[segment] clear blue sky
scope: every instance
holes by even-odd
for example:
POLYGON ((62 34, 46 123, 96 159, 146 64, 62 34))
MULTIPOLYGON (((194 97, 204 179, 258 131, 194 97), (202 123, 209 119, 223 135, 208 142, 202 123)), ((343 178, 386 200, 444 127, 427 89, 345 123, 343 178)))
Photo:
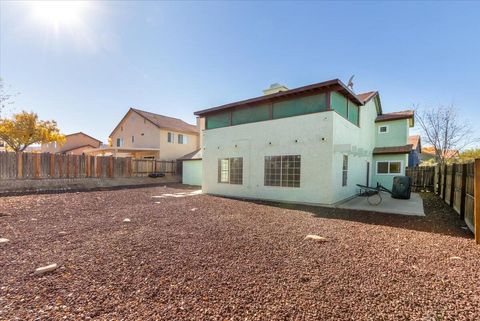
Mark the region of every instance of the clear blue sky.
POLYGON ((187 2, 171 3, 151 1, 91 2, 60 13, 42 9, 31 3, 2 1, 0 17, 0 77, 22 95, 17 98, 16 111, 24 109, 36 111, 42 119, 56 119, 64 133, 83 131, 106 142, 108 135, 129 108, 133 107, 180 118, 194 123, 193 111, 260 95, 270 83, 279 82, 293 88, 338 77, 345 82, 354 73, 355 92, 379 90, 385 112, 411 108, 413 104, 425 105, 456 104, 474 125, 480 123, 480 35, 480 3, 414 2, 403 3, 365 2, 314 3, 310 2, 187 2))

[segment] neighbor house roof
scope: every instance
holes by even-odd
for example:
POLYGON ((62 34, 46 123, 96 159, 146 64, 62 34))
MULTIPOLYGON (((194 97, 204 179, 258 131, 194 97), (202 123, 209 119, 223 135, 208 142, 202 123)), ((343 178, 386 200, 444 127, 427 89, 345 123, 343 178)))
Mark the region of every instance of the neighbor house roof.
POLYGON ((200 149, 195 150, 195 151, 185 155, 177 159, 178 160, 184 161, 189 160, 201 160, 202 158, 202 153, 201 149, 200 149))
POLYGON ((378 147, 374 148, 373 152, 374 156, 376 154, 402 154, 409 153, 412 149, 412 145, 410 144, 408 144, 403 146, 383 147, 378 147))
POLYGON ((80 132, 73 133, 71 134, 65 135, 65 137, 80 135, 83 135, 94 140, 100 142, 98 143, 102 143, 103 142, 87 134, 84 134, 86 133, 80 131, 80 132))
POLYGON ((376 117, 375 122, 389 121, 403 119, 413 119, 414 117, 414 111, 412 110, 404 110, 406 111, 393 112, 389 113, 385 113, 376 117))
MULTIPOLYGON (((447 158, 450 158, 459 156, 459 151, 457 150, 447 150, 443 151, 443 156, 447 158)), ((422 147, 422 154, 425 154, 434 156, 435 154, 435 148, 432 146, 422 147)))
POLYGON ((130 108, 129 112, 126 114, 114 129, 110 135, 111 136, 116 130, 120 125, 129 113, 131 111, 136 113, 150 122, 159 128, 164 129, 169 129, 175 131, 190 133, 199 134, 199 132, 196 126, 187 123, 180 119, 166 116, 153 113, 133 108, 130 108))
POLYGON ((69 149, 59 151, 62 153, 66 153, 77 149, 86 148, 97 148, 97 146, 94 146, 90 144, 86 144, 86 145, 77 146, 69 148, 69 149))
POLYGON ((344 94, 357 104, 364 105, 363 101, 344 84, 338 79, 335 79, 327 81, 305 86, 289 90, 267 95, 240 101, 198 111, 194 113, 194 114, 199 116, 236 107, 244 106, 272 101, 277 99, 289 97, 311 92, 312 93, 329 89, 338 91, 344 94))
POLYGON ((419 145, 420 145, 420 149, 421 151, 421 147, 420 140, 421 140, 420 135, 413 135, 408 137, 408 143, 411 144, 412 144, 412 149, 416 150, 419 145))

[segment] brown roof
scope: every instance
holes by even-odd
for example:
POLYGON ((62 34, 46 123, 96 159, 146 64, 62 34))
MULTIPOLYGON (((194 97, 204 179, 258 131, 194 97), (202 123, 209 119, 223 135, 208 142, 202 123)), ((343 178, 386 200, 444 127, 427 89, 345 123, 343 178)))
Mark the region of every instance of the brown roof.
POLYGON ((93 137, 82 132, 75 132, 77 133, 73 133, 71 134, 65 135, 65 137, 79 135, 83 135, 99 142, 100 143, 101 143, 103 142, 93 137))
POLYGON ((139 114, 160 128, 170 129, 175 130, 182 132, 189 132, 198 134, 199 132, 196 126, 187 123, 180 119, 166 116, 144 111, 132 108, 132 110, 139 114))
POLYGON ((188 160, 201 160, 202 158, 202 153, 201 149, 197 149, 199 150, 195 150, 195 151, 185 155, 177 159, 178 160, 183 160, 181 161, 188 160))
POLYGON ((308 92, 316 92, 330 88, 337 91, 341 92, 358 104, 363 106, 363 101, 345 85, 338 79, 335 79, 327 81, 310 85, 297 88, 272 94, 249 99, 227 104, 195 112, 194 115, 203 115, 221 110, 257 103, 265 102, 280 98, 307 93, 308 92))
POLYGON ((394 154, 409 153, 412 149, 412 145, 410 144, 408 144, 403 146, 383 147, 378 147, 374 148, 373 153, 374 154, 394 154))
POLYGON ((365 93, 357 94, 357 96, 364 104, 371 99, 377 95, 379 93, 376 91, 370 91, 365 93))
POLYGON ((375 120, 375 122, 389 121, 403 119, 409 119, 409 118, 413 119, 414 115, 414 111, 412 110, 404 110, 406 111, 401 111, 397 112, 387 113, 380 115, 379 114, 375 120))
POLYGON ((82 148, 97 148, 100 146, 94 146, 90 144, 85 145, 77 146, 64 150, 59 151, 62 153, 66 153, 70 151, 82 148))
POLYGON ((114 129, 109 136, 110 138, 116 130, 127 116, 131 110, 132 111, 149 121, 153 124, 159 128, 172 130, 182 132, 190 133, 199 134, 199 129, 198 131, 197 126, 189 124, 180 119, 166 116, 153 113, 133 108, 130 109, 121 120, 114 129))
POLYGON ((413 135, 408 137, 408 143, 411 144, 412 144, 412 149, 417 149, 417 148, 420 143, 420 135, 413 135))

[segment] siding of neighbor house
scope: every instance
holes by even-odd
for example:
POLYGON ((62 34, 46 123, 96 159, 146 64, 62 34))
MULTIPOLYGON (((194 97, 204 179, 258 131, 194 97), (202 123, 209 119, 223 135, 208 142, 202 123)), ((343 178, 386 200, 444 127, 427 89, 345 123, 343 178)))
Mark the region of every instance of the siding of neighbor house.
MULTIPOLYGON (((120 123, 111 136, 112 146, 117 148, 117 139, 123 139, 123 148, 159 148, 160 144, 160 129, 156 126, 133 111, 129 111, 126 117, 120 123), (135 136, 134 141, 132 144, 132 136, 135 136)), ((158 157, 159 156, 158 152, 151 151, 142 153, 139 157, 151 156, 158 157)))
POLYGON ((160 160, 175 160, 199 148, 199 136, 189 133, 185 133, 173 130, 161 129, 160 132, 160 150, 161 148, 160 156, 160 160), (187 144, 178 144, 178 135, 181 134, 187 137, 187 144), (174 133, 173 134, 174 141, 171 143, 168 142, 168 132, 174 133))
POLYGON ((200 159, 198 160, 193 160, 183 161, 182 170, 182 184, 201 186, 202 184, 202 160, 200 159))
POLYGON ((99 147, 101 143, 95 139, 86 135, 82 133, 78 133, 74 134, 68 135, 67 134, 65 143, 61 146, 55 143, 42 144, 40 150, 41 152, 58 153, 65 151, 69 154, 81 155, 85 149, 99 147))
POLYGON ((160 150, 159 152, 155 151, 136 153, 136 157, 155 157, 160 160, 174 160, 188 153, 198 149, 199 139, 198 135, 160 128, 133 111, 129 111, 127 115, 112 134, 111 137, 113 147, 117 147, 117 139, 123 139, 123 143, 122 147, 127 148, 155 148, 160 150), (187 144, 178 144, 178 134, 182 134, 187 137, 187 144), (168 140, 168 132, 174 133, 174 142, 169 144, 168 140), (135 137, 132 143, 132 136, 135 137))

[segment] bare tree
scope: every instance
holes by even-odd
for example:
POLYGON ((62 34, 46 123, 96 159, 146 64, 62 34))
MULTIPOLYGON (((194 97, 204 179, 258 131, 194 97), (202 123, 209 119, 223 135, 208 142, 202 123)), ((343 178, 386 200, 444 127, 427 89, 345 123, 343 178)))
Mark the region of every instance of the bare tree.
POLYGON ((14 104, 14 99, 19 93, 12 94, 7 91, 6 87, 2 78, 0 76, 0 119, 2 116, 2 112, 6 111, 6 110, 8 106, 14 104))
POLYGON ((435 148, 435 160, 441 165, 456 154, 450 151, 459 151, 471 144, 478 141, 474 136, 474 131, 471 125, 459 117, 459 111, 453 104, 448 106, 442 106, 435 108, 422 109, 416 108, 416 120, 422 130, 424 139, 435 148))

